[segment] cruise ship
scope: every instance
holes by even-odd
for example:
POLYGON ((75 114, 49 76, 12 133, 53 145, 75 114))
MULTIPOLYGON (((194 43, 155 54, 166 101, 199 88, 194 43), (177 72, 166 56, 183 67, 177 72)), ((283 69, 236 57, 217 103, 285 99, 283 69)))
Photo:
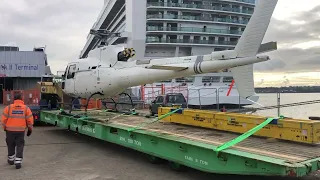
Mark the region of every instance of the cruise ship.
MULTIPOLYGON (((136 50, 136 59, 148 59, 174 57, 209 54, 213 51, 231 50, 234 49, 253 13, 255 6, 255 0, 139 0, 135 1, 131 0, 105 0, 104 5, 98 17, 91 30, 98 32, 104 32, 104 39, 98 38, 93 33, 89 33, 87 37, 87 41, 80 54, 80 58, 84 58, 88 56, 89 51, 97 47, 118 44, 124 44, 136 50)), ((168 89, 179 89, 179 91, 187 91, 187 97, 189 105, 199 106, 221 105, 250 105, 258 100, 258 96, 253 97, 250 101, 240 98, 235 85, 231 85, 232 79, 231 73, 227 70, 220 72, 158 82, 144 86, 143 94, 142 95, 140 87, 133 87, 134 94, 144 99, 150 99, 155 98, 156 94, 153 87, 159 87, 162 83, 168 89)))

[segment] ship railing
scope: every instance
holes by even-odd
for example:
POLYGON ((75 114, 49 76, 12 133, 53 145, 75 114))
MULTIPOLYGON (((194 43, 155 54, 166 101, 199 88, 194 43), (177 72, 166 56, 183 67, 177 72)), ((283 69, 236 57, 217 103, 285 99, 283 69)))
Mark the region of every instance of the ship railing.
MULTIPOLYGON (((201 98, 210 96, 214 95, 216 99, 216 109, 219 110, 220 106, 220 97, 222 90, 227 90, 230 88, 228 87, 221 87, 217 88, 213 87, 205 87, 201 86, 197 87, 193 87, 189 88, 185 86, 174 86, 170 87, 156 86, 150 87, 141 87, 143 88, 140 99, 144 102, 145 106, 150 104, 152 100, 153 100, 159 95, 169 93, 182 93, 186 99, 189 108, 189 104, 190 100, 197 99, 201 110, 203 107, 203 103, 201 102, 201 98), (213 90, 209 92, 211 93, 206 93, 200 92, 204 90, 213 90), (194 96, 194 94, 198 94, 194 97, 192 97, 192 95, 194 96)), ((239 95, 239 109, 241 106, 241 98, 239 95)), ((232 89, 236 89, 234 86, 232 89)))
MULTIPOLYGON (((189 107, 189 101, 192 99, 198 98, 199 102, 199 108, 202 109, 202 107, 201 98, 204 97, 209 96, 214 94, 216 99, 216 108, 219 112, 220 106, 220 98, 219 100, 221 90, 223 89, 226 90, 230 88, 228 87, 221 87, 217 88, 209 87, 203 87, 199 88, 189 88, 188 90, 187 107, 189 107), (201 93, 201 90, 211 90, 209 89, 214 90, 214 91, 210 93, 204 94, 201 93), (190 97, 193 93, 197 93, 199 95, 196 97, 190 98, 190 97), (190 93, 190 91, 195 91, 191 93, 191 94, 190 93)), ((239 109, 240 107, 241 101, 241 97, 239 95, 239 109)))

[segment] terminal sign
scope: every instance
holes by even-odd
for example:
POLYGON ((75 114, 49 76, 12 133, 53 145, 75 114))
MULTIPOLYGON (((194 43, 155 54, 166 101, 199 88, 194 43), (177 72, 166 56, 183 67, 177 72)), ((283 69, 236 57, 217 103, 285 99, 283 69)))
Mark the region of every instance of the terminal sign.
POLYGON ((38 69, 38 65, 24 64, 20 64, 14 63, 16 64, 1 64, 1 70, 17 70, 21 71, 22 70, 27 71, 25 70, 30 71, 37 71, 38 69))

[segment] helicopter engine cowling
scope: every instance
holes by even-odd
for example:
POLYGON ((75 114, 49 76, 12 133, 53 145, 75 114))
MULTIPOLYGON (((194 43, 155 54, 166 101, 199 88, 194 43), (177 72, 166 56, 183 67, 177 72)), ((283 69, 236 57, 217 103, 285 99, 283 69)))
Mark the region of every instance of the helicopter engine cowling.
POLYGON ((129 58, 131 58, 136 55, 136 51, 132 48, 125 48, 124 50, 119 52, 118 55, 118 61, 128 61, 129 58))
POLYGON ((124 50, 119 52, 118 55, 118 61, 128 61, 128 59, 134 57, 135 55, 135 50, 132 48, 125 48, 124 50))

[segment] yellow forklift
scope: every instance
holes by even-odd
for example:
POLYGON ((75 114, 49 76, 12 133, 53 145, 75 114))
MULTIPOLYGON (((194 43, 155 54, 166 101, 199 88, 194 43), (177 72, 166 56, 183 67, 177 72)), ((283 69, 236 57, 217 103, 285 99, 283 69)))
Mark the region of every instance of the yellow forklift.
POLYGON ((40 101, 39 103, 40 109, 54 109, 63 108, 63 102, 68 100, 70 97, 65 94, 61 88, 60 83, 61 83, 62 77, 57 76, 53 75, 44 75, 41 77, 41 81, 37 83, 39 90, 40 88, 40 101))

